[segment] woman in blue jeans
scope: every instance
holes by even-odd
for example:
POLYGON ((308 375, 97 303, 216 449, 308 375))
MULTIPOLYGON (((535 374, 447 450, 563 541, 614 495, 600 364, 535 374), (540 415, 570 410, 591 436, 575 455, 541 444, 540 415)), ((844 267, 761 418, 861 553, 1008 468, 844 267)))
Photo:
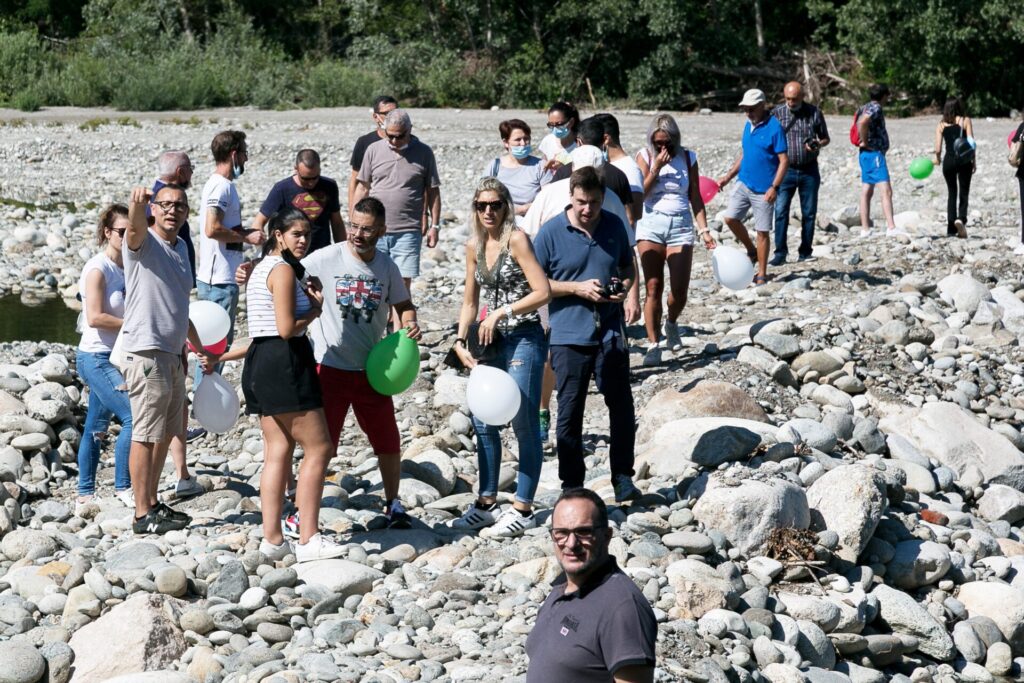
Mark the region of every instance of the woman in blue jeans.
POLYGON ((539 402, 547 345, 538 310, 551 299, 550 285, 535 257, 529 238, 515 226, 514 205, 508 190, 497 178, 480 179, 472 202, 473 234, 466 246, 467 267, 464 300, 459 322, 455 352, 466 367, 471 368, 478 364, 465 343, 473 321, 478 319, 481 303, 485 306, 477 334, 481 345, 498 344, 498 356, 487 364, 509 373, 520 388, 521 403, 512 425, 519 447, 519 470, 515 500, 510 508, 500 512, 497 505, 497 493, 502 447, 500 427, 487 425, 474 418, 479 466, 479 499, 451 527, 458 529, 473 530, 488 527, 487 535, 491 537, 514 537, 537 525, 533 510, 533 499, 538 483, 543 456, 539 427, 539 402))
POLYGON ((115 444, 115 494, 126 506, 134 507, 129 471, 129 455, 132 427, 132 419, 125 381, 121 373, 110 361, 111 352, 122 325, 125 297, 125 284, 122 256, 122 240, 129 223, 127 207, 115 203, 101 212, 97 232, 97 242, 104 250, 90 259, 83 268, 79 283, 83 306, 82 336, 77 350, 76 363, 78 373, 89 390, 88 410, 78 453, 79 477, 79 503, 88 503, 95 496, 95 475, 111 417, 116 416, 123 426, 115 444))

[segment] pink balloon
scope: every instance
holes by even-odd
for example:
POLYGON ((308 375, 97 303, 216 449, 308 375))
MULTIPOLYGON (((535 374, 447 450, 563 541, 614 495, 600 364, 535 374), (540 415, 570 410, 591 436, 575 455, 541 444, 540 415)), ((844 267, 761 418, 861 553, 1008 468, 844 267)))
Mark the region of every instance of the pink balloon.
MULTIPOLYGON (((227 347, 227 339, 226 337, 217 343, 205 346, 204 349, 209 353, 218 355, 223 354, 227 347)), ((196 352, 194 345, 188 340, 185 341, 189 350, 194 353, 196 352)))
POLYGON ((719 185, 711 178, 704 176, 699 176, 699 189, 701 197, 704 203, 707 204, 715 197, 720 190, 719 185))

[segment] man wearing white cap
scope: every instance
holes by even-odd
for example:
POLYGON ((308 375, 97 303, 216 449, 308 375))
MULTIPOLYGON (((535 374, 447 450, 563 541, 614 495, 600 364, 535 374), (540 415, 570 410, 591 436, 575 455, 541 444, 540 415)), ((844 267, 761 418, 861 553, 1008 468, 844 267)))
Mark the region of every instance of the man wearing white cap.
POLYGON ((756 259, 758 271, 753 283, 758 286, 765 284, 767 279, 767 263, 774 215, 773 206, 788 167, 786 136, 779 121, 769 113, 764 94, 759 88, 746 91, 740 105, 749 119, 743 130, 741 154, 728 172, 717 181, 721 188, 739 174, 738 183, 731 196, 725 215, 725 222, 740 242, 745 246, 752 261, 756 259), (757 240, 756 249, 742 221, 748 211, 752 211, 757 240))

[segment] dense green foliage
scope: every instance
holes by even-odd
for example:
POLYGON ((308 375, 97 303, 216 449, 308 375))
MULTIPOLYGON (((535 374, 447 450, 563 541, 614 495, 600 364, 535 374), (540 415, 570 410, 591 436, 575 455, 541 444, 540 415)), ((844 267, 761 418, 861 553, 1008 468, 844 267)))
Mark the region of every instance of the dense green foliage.
POLYGON ((782 81, 802 75, 805 59, 833 108, 858 101, 868 81, 887 80, 914 108, 942 102, 948 94, 965 94, 974 113, 1001 114, 1024 103, 1024 15, 1017 0, 794 0, 784 3, 755 0, 531 0, 311 0, 295 3, 255 0, 0 0, 0 103, 29 110, 42 105, 110 105, 124 109, 185 109, 232 105, 268 107, 365 105, 375 94, 387 92, 421 106, 543 106, 557 99, 626 104, 648 107, 688 107, 735 102, 738 91, 753 86, 776 89, 782 81))

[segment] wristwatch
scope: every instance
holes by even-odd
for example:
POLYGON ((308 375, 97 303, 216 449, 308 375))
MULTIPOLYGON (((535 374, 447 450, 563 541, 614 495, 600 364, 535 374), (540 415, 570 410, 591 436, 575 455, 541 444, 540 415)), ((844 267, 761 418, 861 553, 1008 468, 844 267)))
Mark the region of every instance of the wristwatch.
POLYGON ((510 319, 514 316, 512 306, 509 304, 505 304, 503 308, 504 314, 505 312, 506 319, 510 319))

